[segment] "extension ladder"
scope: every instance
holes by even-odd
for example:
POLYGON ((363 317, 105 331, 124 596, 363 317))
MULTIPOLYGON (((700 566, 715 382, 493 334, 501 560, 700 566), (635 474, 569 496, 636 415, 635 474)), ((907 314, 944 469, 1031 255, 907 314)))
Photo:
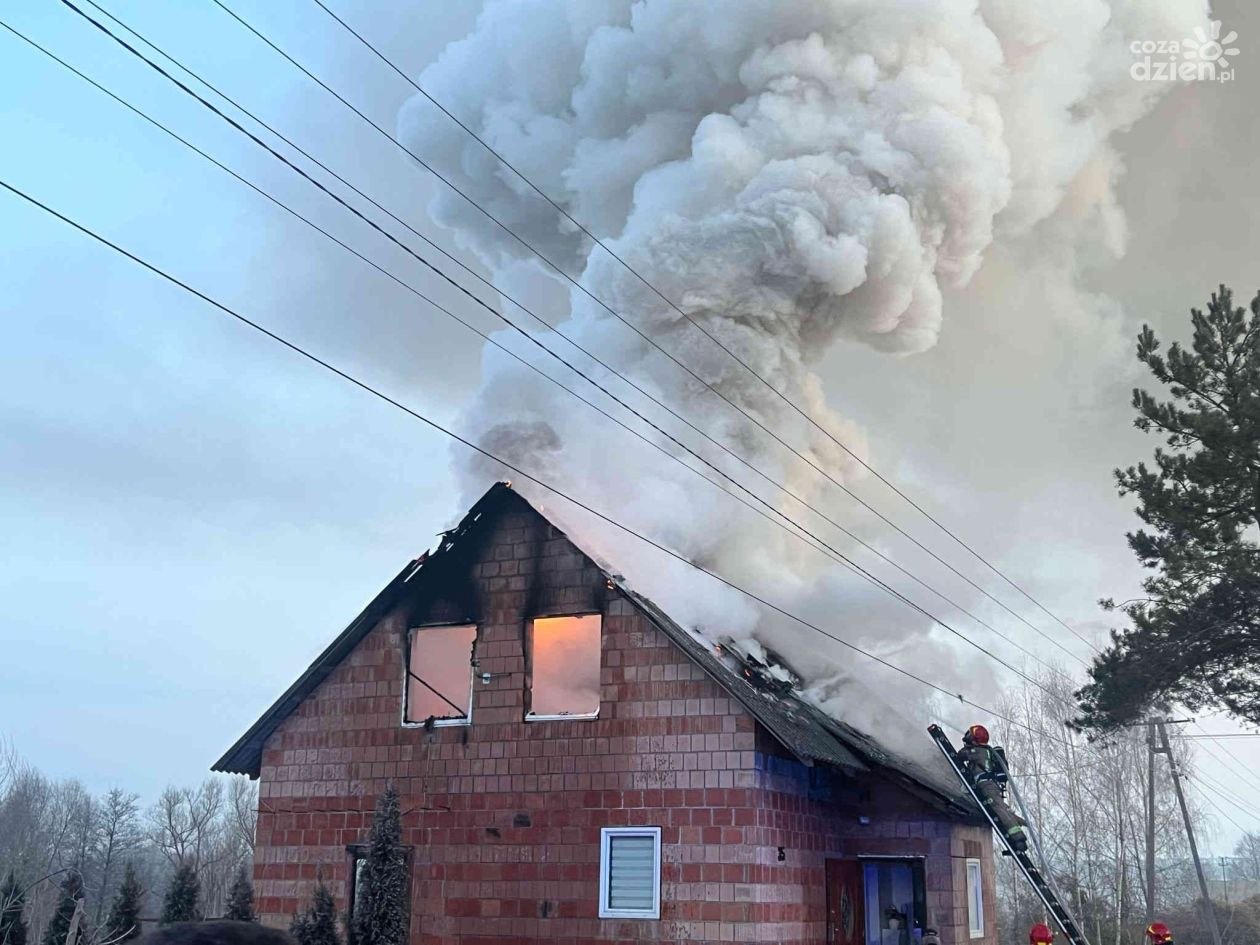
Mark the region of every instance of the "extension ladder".
POLYGON ((1018 851, 1013 847, 1000 827, 985 805, 958 762, 954 746, 940 726, 933 724, 928 729, 929 734, 990 824, 1006 849, 1007 854, 1014 859, 1055 921, 1067 937, 1071 945, 1089 945, 1088 940, 1060 898, 1052 883, 1043 874, 1029 854, 1028 850, 1018 851))

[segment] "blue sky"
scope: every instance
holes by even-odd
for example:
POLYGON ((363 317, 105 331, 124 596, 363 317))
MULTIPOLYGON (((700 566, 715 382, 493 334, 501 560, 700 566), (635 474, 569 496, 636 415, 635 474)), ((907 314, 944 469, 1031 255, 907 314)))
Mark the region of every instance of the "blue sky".
MULTIPOLYGON (((0 727, 27 758, 53 775, 77 775, 97 789, 120 783, 152 797, 168 780, 194 780, 403 562, 423 550, 454 513, 445 444, 439 437, 269 343, 35 209, 0 198, 0 281, 9 339, 0 349, 5 395, 0 404, 0 531, 4 661, 0 663, 0 727)), ((449 418, 475 377, 479 349, 396 287, 51 61, 7 33, 0 37, 0 125, 6 129, 0 176, 212 294, 331 356, 426 410, 449 418)), ((397 203, 423 208, 427 184, 420 172, 372 141, 294 72, 209 4, 131 4, 123 19, 296 138, 314 139, 329 162, 397 203)), ((197 111, 58 4, 9 13, 8 22, 266 187, 323 209, 207 113, 197 111)), ((352 67, 324 44, 317 7, 261 5, 243 13, 349 87, 352 67)), ((471 14, 454 8, 426 24, 439 33, 411 46, 423 63, 471 14)), ((363 100, 388 127, 407 90, 397 78, 392 88, 366 88, 363 100)))
MULTIPOLYGON (((0 734, 49 775, 81 777, 94 790, 120 784, 152 798, 167 782, 193 782, 383 584, 461 512, 444 439, 270 343, 12 197, 0 194, 0 308, 7 331, 0 349, 0 653, 0 734)), ((1018 284, 1018 259, 994 260, 968 289, 947 298, 946 334, 933 352, 897 360, 852 347, 832 353, 827 374, 831 400, 871 432, 874 456, 1057 609, 1099 629, 1095 599, 1136 577, 1121 535, 1133 520, 1110 486, 1109 469, 1147 455, 1152 444, 1130 430, 1126 392, 1136 377, 1092 360, 1091 332, 1042 312, 1036 286, 1018 284)), ((440 420, 453 419, 478 385, 480 344, 411 296, 9 34, 0 30, 0 176, 440 420)), ((1120 192, 1133 235, 1127 258, 1087 275, 1129 337, 1144 319, 1175 333, 1221 280, 1248 294, 1257 280, 1251 227, 1260 201, 1249 168, 1260 143, 1250 109, 1260 71, 1245 48, 1238 86, 1182 89, 1118 142, 1129 170, 1120 192)), ((426 219, 432 181, 210 3, 131 2, 123 18, 449 247, 455 240, 426 219)), ((6 21, 391 267, 403 263, 241 138, 124 54, 58 3, 5 11, 6 21)), ((409 90, 305 0, 239 2, 239 11, 390 128, 409 90)), ((470 27, 477 3, 343 5, 413 74, 470 27)), ((1221 4, 1217 13, 1243 37, 1260 36, 1260 15, 1221 4)), ((1229 747, 1254 764, 1260 752, 1239 741, 1229 747)), ((1236 786, 1254 804, 1260 790, 1236 786)))

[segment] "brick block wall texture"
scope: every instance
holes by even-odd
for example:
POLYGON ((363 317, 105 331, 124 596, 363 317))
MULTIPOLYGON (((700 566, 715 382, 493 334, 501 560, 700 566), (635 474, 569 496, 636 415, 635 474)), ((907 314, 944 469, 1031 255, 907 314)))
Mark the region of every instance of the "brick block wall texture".
POLYGON ((847 779, 828 799, 811 787, 811 771, 783 754, 749 714, 608 584, 599 569, 539 516, 524 507, 488 524, 463 586, 473 603, 437 599, 392 610, 266 742, 263 754, 254 874, 258 908, 265 922, 282 926, 307 903, 317 877, 323 877, 344 909, 350 863, 346 846, 366 840, 376 796, 390 780, 400 789, 405 843, 412 846, 411 945, 547 942, 559 945, 598 943, 826 943, 824 863, 828 857, 893 856, 924 858, 929 915, 947 945, 996 943, 991 844, 986 830, 952 820, 888 782, 847 779), (525 722, 525 621, 533 615, 593 609, 603 613, 600 711, 597 719, 525 722), (493 674, 490 683, 475 682, 472 725, 429 729, 401 726, 404 639, 409 626, 466 617, 471 606, 478 621, 477 670, 493 674), (662 831, 661 917, 658 921, 598 918, 600 827, 658 825, 662 831), (965 892, 965 860, 970 855, 984 862, 986 936, 969 938, 965 892))

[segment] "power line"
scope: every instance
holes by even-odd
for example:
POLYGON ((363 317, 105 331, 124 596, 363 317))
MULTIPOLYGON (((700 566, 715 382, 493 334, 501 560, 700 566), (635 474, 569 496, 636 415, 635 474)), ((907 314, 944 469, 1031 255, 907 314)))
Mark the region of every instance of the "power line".
POLYGON ((471 441, 432 419, 264 326, 62 213, 1 178, 0 187, 50 215, 273 341, 464 446, 648 546, 806 628, 814 631, 869 659, 934 691, 1016 726, 1050 737, 1049 733, 1041 732, 936 684, 846 640, 729 580, 617 520, 471 441))
POLYGON ((967 584, 1062 651, 1066 655, 1086 666, 1085 662, 971 578, 864 500, 807 455, 789 444, 773 430, 730 399, 673 354, 563 270, 540 251, 470 197, 418 155, 238 14, 219 0, 211 1, 247 30, 415 161, 448 188, 460 196, 496 226, 502 229, 564 279, 619 321, 624 324, 723 402, 815 470, 828 481, 967 584))
MULTIPOLYGON (((1252 804, 1204 773, 1197 770, 1191 779, 1196 785, 1202 798, 1223 817, 1244 834, 1252 832, 1245 829, 1208 796, 1209 789, 1222 801, 1229 804, 1244 815, 1260 820, 1260 812, 1252 804)), ((1215 759, 1223 763, 1223 759, 1213 753, 1209 752, 1215 759)), ((1193 738, 1193 736, 1180 736, 1184 738, 1193 738)), ((1210 746, 1204 744, 1205 749, 1210 746)))
MULTIPOLYGON (((1243 783, 1254 777, 1253 773, 1246 770, 1241 771, 1233 766, 1236 764, 1241 765, 1241 761, 1225 746, 1219 746, 1224 757, 1217 754, 1210 741, 1206 740, 1200 747, 1234 773, 1242 778, 1243 783)), ((1202 726, 1195 722, 1194 727, 1204 733, 1202 726)))
POLYGON ((1191 779, 1205 783, 1222 797, 1230 802, 1239 810, 1249 815, 1260 819, 1260 810, 1253 804, 1201 771, 1196 771, 1191 779))
POLYGON ((1217 804, 1212 799, 1207 793, 1202 790, 1202 785, 1198 785, 1200 789, 1199 794, 1207 803, 1231 824, 1242 833, 1247 833, 1247 830, 1240 825, 1236 820, 1227 813, 1217 804))
MULTIPOLYGON (((75 7, 69 0, 62 0, 65 5, 253 142, 536 346, 540 348, 677 446, 787 522, 793 527, 787 530, 796 537, 800 538, 792 529, 799 530, 823 548, 815 548, 882 589, 919 613, 965 641, 1039 689, 1040 683, 966 636, 872 574, 820 537, 794 520, 756 494, 562 357, 543 342, 523 330, 451 277, 87 14, 75 7)), ((647 391, 622 375, 576 342, 569 342, 602 367, 636 389, 679 420, 762 477, 764 480, 831 524, 871 553, 1049 670, 1057 671, 1010 637, 945 595, 694 425, 647 391)), ((206 87, 492 289, 495 287, 456 258, 447 253, 396 215, 215 87, 199 75, 186 67, 136 30, 91 0, 86 1, 116 23, 129 31, 206 87)), ((489 337, 352 249, 351 252, 485 339, 676 461, 678 458, 556 380, 496 343, 489 337)), ((225 170, 343 247, 350 248, 301 215, 226 168, 225 170)), ((548 329, 556 330, 533 311, 510 299, 518 307, 548 329)), ((177 136, 173 136, 223 169, 223 165, 177 136)))
POLYGON ((1058 770, 1029 772, 1025 771, 1010 771, 1011 776, 1021 781, 1034 780, 1045 777, 1068 775, 1072 775, 1084 770, 1093 770, 1108 764, 1104 758, 1087 764, 1082 764, 1070 769, 1062 769, 1058 770))
POLYGON ((1260 738, 1260 733, 1226 733, 1216 734, 1204 732, 1202 734, 1196 735, 1184 735, 1172 736, 1174 740, 1195 740, 1206 739, 1215 741, 1226 740, 1250 738, 1260 738))
MULTIPOLYGON (((6 23, 0 21, 0 27, 5 28, 119 103, 123 105, 202 157, 218 167, 309 226, 427 303, 440 312, 455 320, 460 325, 473 332, 489 344, 495 347, 552 383, 560 387, 607 418, 677 462, 682 462, 677 457, 665 450, 652 440, 566 386, 494 339, 456 314, 346 244, 330 233, 229 168, 201 149, 197 147, 142 111, 119 97, 6 23)), ((755 508, 739 496, 731 495, 735 500, 739 501, 761 516, 770 519, 765 513, 755 508)), ((581 377, 586 378, 584 374, 561 360, 581 377)), ((595 384, 598 389, 604 389, 595 384)))
MULTIPOLYGON (((858 574, 861 577, 997 662, 1033 686, 1041 689, 1050 695, 1054 695, 1044 688, 1038 681, 1030 677, 1022 671, 940 619, 883 581, 858 565, 833 546, 800 525, 648 419, 563 358, 561 358, 532 336, 525 332, 493 308, 487 309, 529 340, 557 358, 560 362, 645 422, 655 430, 739 488, 793 527, 786 527, 738 496, 726 493, 781 529, 782 528, 794 537, 806 542, 808 545, 858 574), (792 529, 798 529, 807 539, 792 529), (812 543, 817 541, 818 545, 812 543)), ((452 318, 464 327, 474 331, 481 338, 503 351, 530 369, 591 407, 608 419, 609 419, 662 453, 669 458, 717 487, 721 488, 720 485, 687 464, 638 431, 630 427, 618 418, 608 413, 559 381, 553 378, 515 353, 501 345, 487 334, 483 333, 451 311, 386 270, 129 103, 120 98, 5 23, 0 22, 1 25, 91 84, 437 309, 452 318)), ((338 197, 296 167, 294 168, 323 191, 357 214, 353 207, 349 207, 338 197)), ((213 106, 198 97, 208 107, 220 114, 213 106)), ((178 80, 171 79, 182 88, 187 90, 178 80)), ((431 265, 421 257, 416 257, 433 269, 431 265)), ((264 147, 268 147, 256 138, 249 136, 264 147)), ((244 132, 250 134, 233 122, 233 126, 244 132)), ((161 71, 155 64, 149 63, 161 71)), ((476 297, 468 293, 475 301, 476 297)), ((92 21, 98 27, 104 29, 92 21)))
MULTIPOLYGON (((327 195, 373 227, 375 229, 390 239, 433 271, 440 275, 474 301, 491 312, 491 313, 532 343, 544 350, 564 365, 643 421, 657 432, 664 436, 684 451, 694 456, 708 467, 754 499, 759 504, 763 505, 773 514, 781 518, 791 526, 789 529, 737 496, 732 497, 780 528, 784 528, 788 533, 803 541, 815 550, 841 564, 923 616, 973 647, 1031 685, 1052 696, 1056 695, 1048 690, 1036 680, 985 647, 977 643, 965 634, 927 610, 862 567, 813 532, 791 519, 779 510, 700 455, 567 361, 555 354, 552 350, 532 336, 524 332, 520 328, 502 315, 503 314, 488 306, 457 283, 437 269, 429 262, 381 228, 375 223, 365 217, 355 208, 347 204, 337 195, 329 191, 302 170, 298 168, 276 151, 228 117, 85 14, 81 14, 94 25, 121 44, 125 49, 140 56, 140 58, 217 115, 227 121, 236 129, 247 136, 273 156, 309 181, 327 195), (797 533, 793 529, 799 530, 804 536, 808 536, 808 540, 797 533)), ((439 311, 453 318, 460 324, 476 332, 483 339, 508 354, 524 365, 558 386, 659 451, 664 455, 681 465, 685 468, 701 476, 713 485, 719 485, 700 473, 648 438, 600 408, 568 387, 530 363, 525 361, 513 352, 503 347, 492 338, 479 331, 462 319, 334 237, 308 219, 277 200, 177 135, 172 136, 384 274, 434 307, 439 311)), ((1013 640, 998 631, 969 611, 944 596, 911 573, 884 556, 836 523, 837 527, 883 560, 889 563, 1003 639, 1006 640, 1051 671, 1057 671, 1013 640)), ((232 101, 223 95, 190 70, 183 69, 195 78, 230 102, 232 101)), ((149 42, 137 32, 107 12, 104 12, 125 28, 132 32, 147 43, 149 42)), ((328 172, 370 201, 372 199, 331 171, 328 172)), ((240 109, 252 118, 269 129, 271 128, 244 109, 240 109)), ((148 119, 148 116, 128 104, 129 108, 148 119)), ((157 50, 177 65, 180 65, 171 57, 161 50, 157 50)), ((302 150, 281 135, 277 135, 300 151, 302 150)), ((172 133, 159 123, 153 122, 158 127, 166 131, 172 133)), ((80 13, 70 2, 65 4, 80 13)), ((827 517, 817 510, 814 510, 825 519, 827 517)), ((766 477, 773 486, 778 484, 766 477)), ((231 103, 239 108, 241 107, 234 102, 231 103)), ((384 212, 389 213, 385 208, 381 208, 384 212)), ((98 9, 102 9, 95 3, 93 3, 98 9)), ((807 507, 814 509, 806 503, 807 507)), ((313 157, 312 160, 319 164, 313 157)), ((181 65, 180 68, 185 68, 181 65)))
POLYGON ((545 192, 467 125, 451 112, 361 34, 319 0, 313 0, 323 11, 479 144, 491 155, 647 288, 810 424, 981 563, 1093 651, 1099 652, 1097 648, 1010 578, 867 462, 786 395, 780 388, 772 384, 735 352, 673 301, 545 192))
MULTIPOLYGON (((1214 802, 1202 783, 1197 783, 1196 786, 1200 797, 1204 800, 1215 810, 1231 824, 1237 828, 1241 833, 1245 834, 1249 832, 1243 827, 1232 817, 1221 808, 1218 804, 1214 802)), ((1217 796, 1225 800, 1219 793, 1217 796)), ((1236 809, 1238 805, 1234 805, 1236 809)))

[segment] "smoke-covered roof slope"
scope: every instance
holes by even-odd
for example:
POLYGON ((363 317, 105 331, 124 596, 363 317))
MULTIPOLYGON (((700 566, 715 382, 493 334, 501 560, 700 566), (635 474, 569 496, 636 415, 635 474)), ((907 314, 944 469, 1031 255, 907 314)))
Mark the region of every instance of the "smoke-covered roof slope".
MULTIPOLYGON (((850 774, 876 772, 950 813, 979 816, 971 800, 937 774, 887 748, 872 737, 828 715, 800 697, 795 687, 757 685, 755 674, 741 672, 713 648, 678 624, 652 602, 627 586, 621 576, 604 571, 606 577, 653 624, 745 708, 783 748, 806 765, 825 764, 850 774)), ((242 737, 212 766, 212 770, 259 777, 264 742, 388 612, 406 596, 421 596, 432 591, 454 557, 463 555, 472 533, 494 518, 496 512, 511 503, 522 503, 541 517, 547 517, 506 483, 495 483, 452 530, 444 534, 436 551, 409 562, 242 737)))
POLYGON ((791 691, 771 691, 757 685, 746 675, 734 670, 711 649, 668 617, 652 602, 623 585, 614 575, 611 579, 645 616, 748 710, 751 715, 785 748, 805 764, 829 764, 851 774, 874 770, 930 801, 960 813, 977 813, 971 800, 936 773, 888 749, 873 738, 823 712, 791 691))

